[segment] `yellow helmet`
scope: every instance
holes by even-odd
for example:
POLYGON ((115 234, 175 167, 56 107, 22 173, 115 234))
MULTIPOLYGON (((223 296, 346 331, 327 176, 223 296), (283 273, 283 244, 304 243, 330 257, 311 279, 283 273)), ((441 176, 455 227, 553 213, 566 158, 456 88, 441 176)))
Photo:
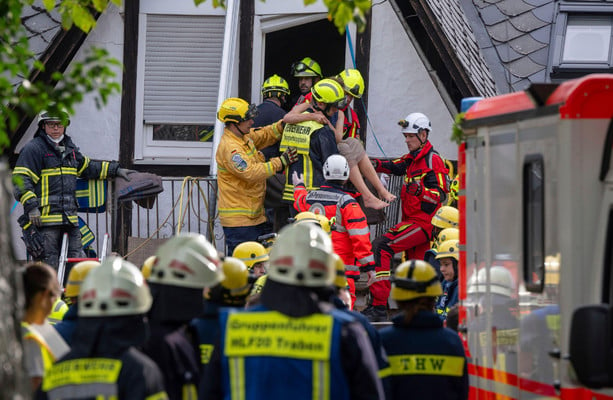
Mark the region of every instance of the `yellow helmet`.
POLYGON ((323 79, 316 83, 311 89, 312 94, 315 101, 340 108, 344 108, 347 104, 344 90, 338 82, 332 79, 323 79))
POLYGON ((241 291, 245 292, 248 291, 248 281, 249 273, 246 265, 240 259, 233 257, 224 257, 222 264, 222 269, 224 276, 223 280, 220 283, 224 288, 230 290, 234 294, 241 294, 234 291, 241 291))
POLYGON ((301 60, 291 65, 293 77, 316 77, 323 78, 323 77, 320 65, 314 60, 309 57, 306 57, 301 60))
POLYGON ((297 214, 295 218, 295 223, 312 223, 322 228, 328 235, 331 231, 332 224, 330 220, 322 214, 316 213, 309 211, 305 211, 297 214))
POLYGON ((286 80, 278 75, 274 74, 265 80, 262 86, 261 92, 264 98, 271 97, 279 97, 283 94, 290 95, 290 91, 288 83, 286 80))
POLYGON ((68 280, 65 289, 64 293, 66 297, 78 297, 80 289, 81 284, 92 268, 99 266, 100 262, 92 260, 85 260, 87 261, 82 261, 74 265, 71 269, 68 276, 68 280))
POLYGON ((58 297, 53 305, 52 310, 47 319, 50 324, 54 325, 59 322, 62 321, 64 314, 68 311, 68 307, 66 303, 58 297))
POLYGON ((342 259, 335 252, 333 255, 335 266, 336 274, 334 280, 334 285, 338 288, 345 288, 348 284, 345 272, 345 265, 342 259))
POLYGON ((265 262, 269 260, 269 256, 267 251, 265 247, 261 244, 257 242, 253 241, 249 241, 238 244, 234 250, 232 256, 242 261, 250 271, 256 263, 265 262))
POLYGON ((459 229, 455 228, 445 228, 438 234, 436 242, 436 247, 440 246, 442 243, 448 240, 459 240, 459 229))
POLYGON ((153 255, 149 257, 143 262, 143 264, 141 270, 142 275, 145 279, 149 279, 151 272, 152 269, 157 260, 157 256, 153 255))
POLYGON ((365 85, 364 80, 360 72, 356 69, 346 69, 337 76, 340 80, 344 90, 352 96, 356 98, 361 98, 363 94, 365 85))
POLYGON ((441 243, 438 247, 438 252, 434 259, 439 259, 449 257, 453 258, 457 261, 459 261, 459 240, 455 239, 451 239, 453 240, 448 240, 441 243))
POLYGON ((442 229, 449 228, 457 228, 459 223, 459 212, 457 208, 449 206, 442 206, 437 210, 435 214, 432 218, 431 222, 434 226, 442 229))
POLYGON ((256 107, 254 104, 250 104, 244 100, 239 98, 228 98, 222 102, 217 114, 217 118, 224 123, 230 123, 228 122, 239 123, 256 117, 258 112, 256 107))
POLYGON ((391 295, 393 299, 398 301, 409 300, 421 297, 436 297, 443 294, 443 290, 436 271, 430 264, 422 260, 410 260, 404 262, 398 266, 391 280, 391 295))

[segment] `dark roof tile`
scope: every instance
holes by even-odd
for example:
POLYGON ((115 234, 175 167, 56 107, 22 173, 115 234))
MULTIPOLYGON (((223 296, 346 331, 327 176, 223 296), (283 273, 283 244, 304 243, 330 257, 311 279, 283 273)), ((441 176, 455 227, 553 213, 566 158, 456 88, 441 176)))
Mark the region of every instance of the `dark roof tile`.
POLYGON ((555 4, 549 0, 549 3, 543 5, 536 8, 532 10, 532 13, 539 19, 547 23, 552 23, 555 11, 555 4))
POLYGON ((531 84, 531 81, 528 79, 524 79, 512 84, 513 91, 523 91, 527 89, 531 84))
POLYGON ((539 71, 528 78, 532 83, 546 83, 547 81, 547 69, 542 69, 544 70, 539 71))
POLYGON ((549 54, 549 47, 545 47, 532 53, 528 56, 530 59, 536 63, 543 65, 547 65, 548 64, 549 54))
POLYGON ((531 12, 527 12, 512 18, 511 17, 510 22, 514 27, 523 32, 530 32, 537 29, 543 27, 549 23, 543 21, 538 18, 531 12))
POLYGON ((509 16, 516 16, 524 13, 533 9, 535 7, 526 3, 522 0, 503 0, 496 4, 500 11, 509 16))
POLYGON ((480 11, 481 17, 483 21, 486 25, 493 25, 501 22, 508 18, 494 5, 490 5, 484 8, 480 11))
POLYGON ((519 37, 508 42, 509 45, 516 51, 521 54, 527 55, 546 46, 547 45, 536 40, 529 34, 526 34, 519 37))
POLYGON ((522 35, 523 33, 512 26, 511 22, 505 21, 500 23, 486 28, 491 37, 496 40, 503 43, 513 39, 522 35))
POLYGON ((478 8, 481 9, 490 5, 492 3, 482 0, 473 0, 473 4, 478 8))
POLYGON ((551 40, 551 25, 548 25, 531 32, 530 31, 530 36, 540 43, 549 44, 551 40))
POLYGON ((545 65, 538 64, 533 61, 528 57, 523 57, 507 64, 507 66, 511 74, 517 77, 526 78, 534 74, 543 69, 545 69, 545 65))
POLYGON ((500 2, 504 0, 484 0, 484 2, 491 4, 495 4, 500 2))
POLYGON ((506 63, 513 61, 523 56, 523 55, 518 53, 511 48, 511 47, 506 44, 502 44, 498 46, 496 46, 496 49, 501 60, 506 63))
POLYGON ((539 6, 550 3, 553 4, 553 1, 551 0, 522 0, 525 2, 531 5, 539 7, 537 6, 539 6))

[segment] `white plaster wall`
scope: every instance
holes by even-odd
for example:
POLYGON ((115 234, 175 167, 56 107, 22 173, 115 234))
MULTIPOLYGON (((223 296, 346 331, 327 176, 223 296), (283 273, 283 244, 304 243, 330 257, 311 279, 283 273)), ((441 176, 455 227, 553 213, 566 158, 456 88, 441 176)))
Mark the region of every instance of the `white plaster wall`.
POLYGON ((430 139, 437 151, 446 158, 457 160, 457 146, 449 140, 453 118, 418 55, 413 45, 389 3, 390 2, 373 2, 372 17, 373 24, 371 40, 370 69, 367 83, 369 123, 367 133, 367 151, 370 156, 377 157, 383 156, 392 157, 401 156, 408 151, 397 122, 412 112, 421 112, 427 115, 433 124, 430 139), (378 141, 383 151, 376 145, 375 136, 378 141))
MULTIPOLYGON (((84 95, 84 101, 75 106, 75 112, 71 117, 71 124, 67 129, 67 133, 84 154, 93 159, 118 160, 119 152, 119 143, 121 108, 121 96, 117 94, 109 98, 107 105, 100 109, 96 108, 93 94, 84 95)), ((83 60, 89 48, 93 46, 105 48, 112 56, 121 62, 123 58, 123 20, 117 7, 111 5, 107 11, 98 19, 95 29, 89 34, 81 48, 75 56, 75 60, 83 60)), ((17 259, 25 259, 25 248, 21 239, 21 230, 16 221, 23 212, 21 204, 17 204, 12 213, 13 237, 13 245, 17 259)), ((18 152, 32 138, 36 130, 36 119, 22 139, 17 147, 18 152)), ((122 71, 117 68, 115 80, 121 85, 122 77, 122 71)))

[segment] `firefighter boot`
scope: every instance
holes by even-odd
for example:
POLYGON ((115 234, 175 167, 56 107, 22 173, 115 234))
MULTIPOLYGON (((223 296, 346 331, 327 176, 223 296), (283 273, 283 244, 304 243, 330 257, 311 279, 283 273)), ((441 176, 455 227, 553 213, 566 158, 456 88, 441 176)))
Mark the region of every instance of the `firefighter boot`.
POLYGON ((374 305, 370 305, 362 311, 362 314, 367 317, 370 322, 383 322, 388 320, 388 316, 386 306, 382 305, 372 306, 374 305))

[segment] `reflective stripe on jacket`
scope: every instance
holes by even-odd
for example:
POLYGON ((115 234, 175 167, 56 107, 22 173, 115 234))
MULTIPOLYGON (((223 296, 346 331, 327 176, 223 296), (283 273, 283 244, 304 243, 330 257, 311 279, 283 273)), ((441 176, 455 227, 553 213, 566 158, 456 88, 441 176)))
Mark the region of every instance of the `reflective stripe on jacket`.
POLYGON ((257 225, 266 221, 264 210, 264 200, 266 188, 266 179, 281 169, 282 165, 280 158, 274 158, 267 162, 264 161, 264 157, 258 150, 272 145, 281 138, 282 126, 280 122, 264 127, 250 130, 250 132, 242 137, 237 136, 226 128, 220 140, 216 155, 218 167, 218 208, 221 225, 226 227, 249 226, 257 225))
POLYGON ((449 188, 447 169, 441 157, 433 148, 428 140, 416 156, 406 154, 400 158, 392 160, 381 160, 375 159, 375 171, 396 175, 404 175, 404 185, 401 190, 402 214, 402 220, 418 223, 430 236, 432 231, 431 220, 436 211, 446 199, 449 188), (407 194, 407 186, 412 183, 418 183, 422 185, 422 192, 416 196, 407 194))

